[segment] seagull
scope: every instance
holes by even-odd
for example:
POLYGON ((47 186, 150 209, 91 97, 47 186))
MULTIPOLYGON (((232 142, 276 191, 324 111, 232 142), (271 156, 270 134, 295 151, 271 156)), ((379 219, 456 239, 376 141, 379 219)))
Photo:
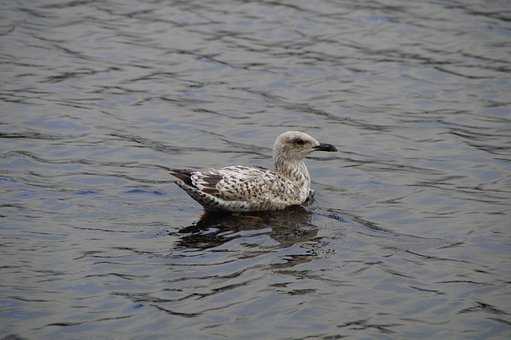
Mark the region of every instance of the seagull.
POLYGON ((190 169, 171 169, 170 173, 177 178, 176 184, 195 200, 202 205, 205 210, 209 212, 219 211, 240 212, 281 210, 291 206, 300 205, 306 201, 311 193, 311 179, 304 160, 313 151, 336 152, 336 147, 330 144, 321 143, 306 133, 298 131, 287 131, 278 136, 273 146, 273 156, 274 166, 272 170, 238 165, 225 167, 220 169, 206 169, 202 170, 190 169))

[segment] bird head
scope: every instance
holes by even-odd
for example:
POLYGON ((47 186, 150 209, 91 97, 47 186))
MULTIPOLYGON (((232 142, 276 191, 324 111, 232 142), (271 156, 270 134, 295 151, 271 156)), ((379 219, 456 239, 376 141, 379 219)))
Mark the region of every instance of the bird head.
POLYGON ((303 132, 297 131, 287 131, 278 136, 273 147, 274 158, 278 158, 293 161, 297 161, 301 160, 314 151, 322 151, 333 152, 338 150, 333 145, 329 144, 321 143, 311 136, 303 132))

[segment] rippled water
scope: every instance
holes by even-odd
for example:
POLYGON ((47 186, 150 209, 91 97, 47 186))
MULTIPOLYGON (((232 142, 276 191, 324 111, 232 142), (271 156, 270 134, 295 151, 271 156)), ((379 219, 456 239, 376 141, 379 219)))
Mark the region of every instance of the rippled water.
POLYGON ((508 0, 476 1, 304 1, 132 1, 25 1, 3 1, 0 13, 0 337, 36 339, 119 338, 203 339, 224 338, 306 339, 315 338, 505 338, 511 336, 511 4, 508 0), (308 207, 271 214, 202 218, 202 209, 171 181, 167 168, 193 166, 215 167, 233 164, 271 166, 271 146, 276 135, 288 129, 301 129, 341 149, 337 154, 318 155, 308 162, 317 199, 308 207))

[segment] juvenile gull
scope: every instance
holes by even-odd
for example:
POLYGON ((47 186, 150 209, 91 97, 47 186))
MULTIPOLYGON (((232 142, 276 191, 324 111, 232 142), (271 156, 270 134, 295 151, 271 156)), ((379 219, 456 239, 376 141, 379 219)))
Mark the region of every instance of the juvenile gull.
POLYGON ((206 211, 223 211, 240 212, 274 210, 280 210, 293 205, 300 205, 306 201, 311 191, 311 179, 304 161, 305 157, 314 151, 325 151, 332 152, 337 150, 333 145, 321 143, 306 133, 295 131, 288 131, 278 136, 273 146, 274 170, 241 166, 230 166, 219 169, 206 169, 202 170, 186 169, 171 169, 171 174, 177 178, 176 184, 203 206, 206 211))

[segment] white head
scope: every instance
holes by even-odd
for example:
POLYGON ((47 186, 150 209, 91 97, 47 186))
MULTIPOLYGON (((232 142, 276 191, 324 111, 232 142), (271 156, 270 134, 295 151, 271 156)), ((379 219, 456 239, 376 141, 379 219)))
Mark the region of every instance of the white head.
POLYGON ((287 131, 278 136, 273 147, 273 156, 275 161, 298 161, 302 160, 313 151, 325 151, 332 152, 337 150, 333 145, 321 143, 311 136, 303 132, 297 131, 287 131))

